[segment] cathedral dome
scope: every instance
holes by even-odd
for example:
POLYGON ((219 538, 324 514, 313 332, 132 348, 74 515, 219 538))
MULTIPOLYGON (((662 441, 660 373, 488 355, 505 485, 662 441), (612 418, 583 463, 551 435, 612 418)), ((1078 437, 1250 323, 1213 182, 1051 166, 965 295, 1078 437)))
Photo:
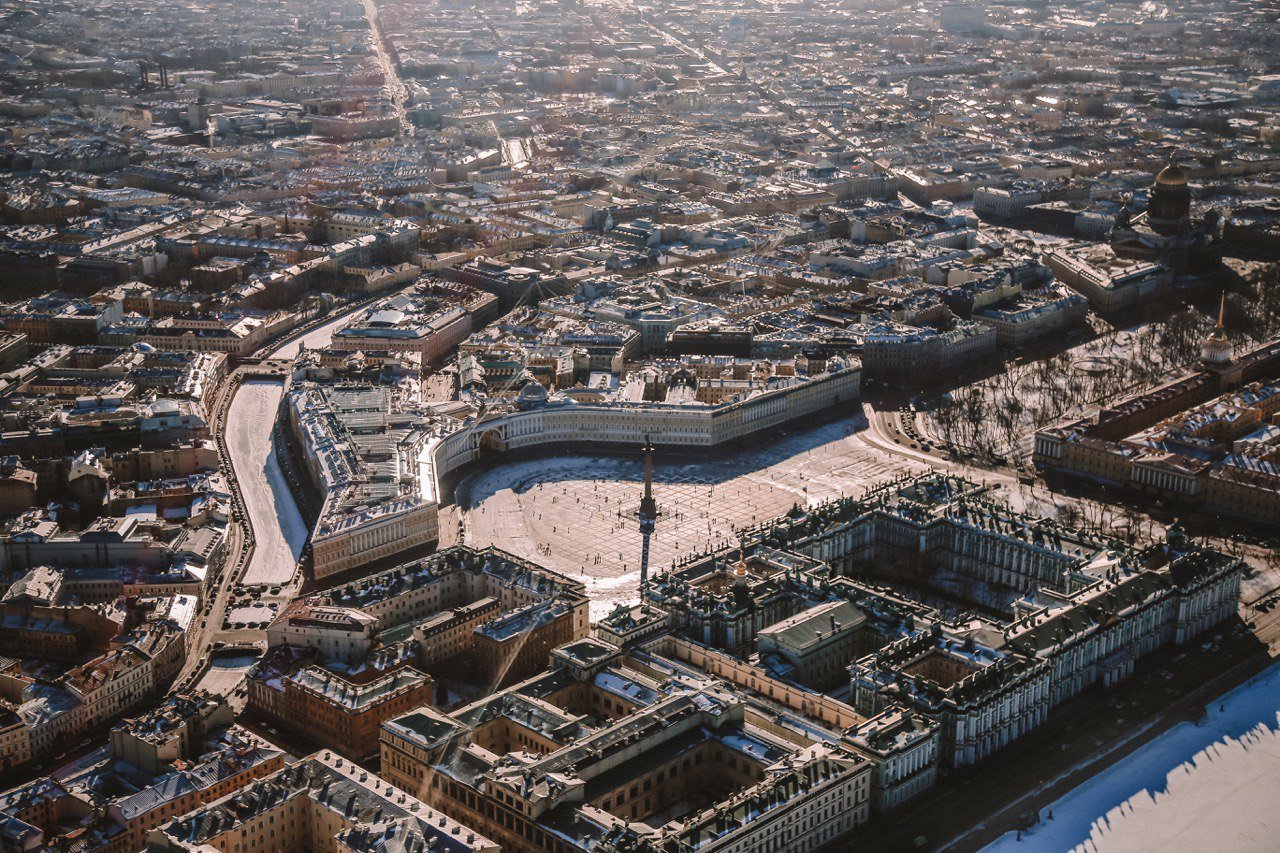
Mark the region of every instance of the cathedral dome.
POLYGON ((1158 174, 1150 192, 1148 204, 1148 222, 1156 232, 1167 235, 1185 232, 1190 226, 1190 213, 1192 194, 1186 170, 1172 162, 1158 174))
POLYGON ((530 380, 519 390, 517 401, 521 407, 534 406, 546 403, 549 397, 547 389, 535 380, 530 380))
POLYGON ((1170 163, 1161 170, 1157 175, 1154 183, 1159 186, 1186 186, 1189 181, 1189 176, 1186 170, 1180 166, 1174 163, 1170 163))

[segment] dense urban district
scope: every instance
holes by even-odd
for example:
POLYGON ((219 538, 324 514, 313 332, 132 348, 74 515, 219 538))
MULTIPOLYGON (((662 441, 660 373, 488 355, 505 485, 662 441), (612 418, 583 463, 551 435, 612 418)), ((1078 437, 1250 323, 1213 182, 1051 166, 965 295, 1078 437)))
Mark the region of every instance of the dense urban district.
MULTIPOLYGON (((0 851, 598 851, 971 850, 1034 839, 1128 755, 1241 718, 1231 690, 1269 675, 1280 638, 1280 179, 1280 8, 1269 2, 949 2, 465 0, 4 0, 0 29, 0 851)), ((1280 828, 1265 805, 1229 828, 1241 838, 1181 836, 1186 849, 1268 849, 1280 828)), ((1212 809, 1279 796, 1274 763, 1216 783, 1212 809)), ((1057 837, 1091 850, 1125 810, 1057 837)), ((1251 739, 1274 734, 1280 703, 1270 691, 1251 739)), ((1184 806, 1165 825, 1210 825, 1184 806)))

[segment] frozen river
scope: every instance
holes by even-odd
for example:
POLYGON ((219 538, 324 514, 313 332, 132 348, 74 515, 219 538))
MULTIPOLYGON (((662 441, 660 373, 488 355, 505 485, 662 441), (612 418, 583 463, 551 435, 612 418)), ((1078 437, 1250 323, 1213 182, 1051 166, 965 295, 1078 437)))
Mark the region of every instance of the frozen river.
POLYGON ((1280 663, 1211 705, 1208 715, 1199 725, 1185 721, 1057 800, 1041 814, 1042 823, 1019 839, 1011 832, 985 848, 986 853, 1014 853, 1018 851, 1126 851, 1179 850, 1276 851, 1280 816, 1274 809, 1280 798, 1280 663))
POLYGON ((307 529, 276 458, 271 433, 277 409, 284 391, 282 383, 267 381, 244 382, 236 393, 227 415, 226 439, 231 461, 254 533, 255 548, 243 580, 244 584, 285 584, 292 578, 307 535, 307 529))
MULTIPOLYGON (((277 346, 268 353, 271 358, 295 358, 303 346, 310 350, 327 348, 331 343, 333 335, 337 330, 347 323, 352 316, 366 309, 367 305, 362 305, 355 307, 346 307, 339 309, 340 312, 320 325, 301 336, 287 341, 277 346)), ((412 288, 406 288, 386 293, 384 297, 403 292, 412 288)))
POLYGON ((330 344, 334 332, 345 323, 352 312, 346 312, 314 329, 298 338, 289 341, 275 348, 270 354, 272 358, 295 358, 304 344, 309 349, 318 349, 326 347, 330 344))

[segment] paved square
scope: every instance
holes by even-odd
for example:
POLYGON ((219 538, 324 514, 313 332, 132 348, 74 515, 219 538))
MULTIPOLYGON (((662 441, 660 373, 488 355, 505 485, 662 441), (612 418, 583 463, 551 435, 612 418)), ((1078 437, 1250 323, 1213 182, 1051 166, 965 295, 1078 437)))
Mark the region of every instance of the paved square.
MULTIPOLYGON (((634 514, 642 493, 643 463, 638 454, 625 458, 579 455, 556 456, 507 464, 477 474, 460 484, 456 497, 463 512, 465 543, 480 547, 494 545, 585 581, 591 594, 593 619, 608 612, 615 602, 636 598, 642 537, 634 514)), ((859 438, 864 420, 845 419, 809 430, 781 432, 773 439, 761 439, 761 449, 743 450, 704 460, 672 456, 654 458, 654 493, 662 513, 651 541, 650 572, 666 569, 676 558, 735 542, 734 530, 781 515, 797 503, 806 504, 855 493, 901 473, 924 471, 924 466, 870 447, 859 438)))

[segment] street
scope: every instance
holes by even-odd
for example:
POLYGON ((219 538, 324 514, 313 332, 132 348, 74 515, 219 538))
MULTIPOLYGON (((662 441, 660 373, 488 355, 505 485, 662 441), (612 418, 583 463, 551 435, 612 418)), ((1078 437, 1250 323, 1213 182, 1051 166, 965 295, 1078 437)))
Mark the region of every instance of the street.
POLYGON ((395 63, 386 50, 378 16, 378 12, 375 0, 364 0, 363 5, 370 29, 370 44, 375 53, 379 66, 384 78, 384 90, 389 104, 400 125, 403 134, 411 136, 412 128, 407 119, 405 107, 408 95, 405 87, 399 76, 395 63))

